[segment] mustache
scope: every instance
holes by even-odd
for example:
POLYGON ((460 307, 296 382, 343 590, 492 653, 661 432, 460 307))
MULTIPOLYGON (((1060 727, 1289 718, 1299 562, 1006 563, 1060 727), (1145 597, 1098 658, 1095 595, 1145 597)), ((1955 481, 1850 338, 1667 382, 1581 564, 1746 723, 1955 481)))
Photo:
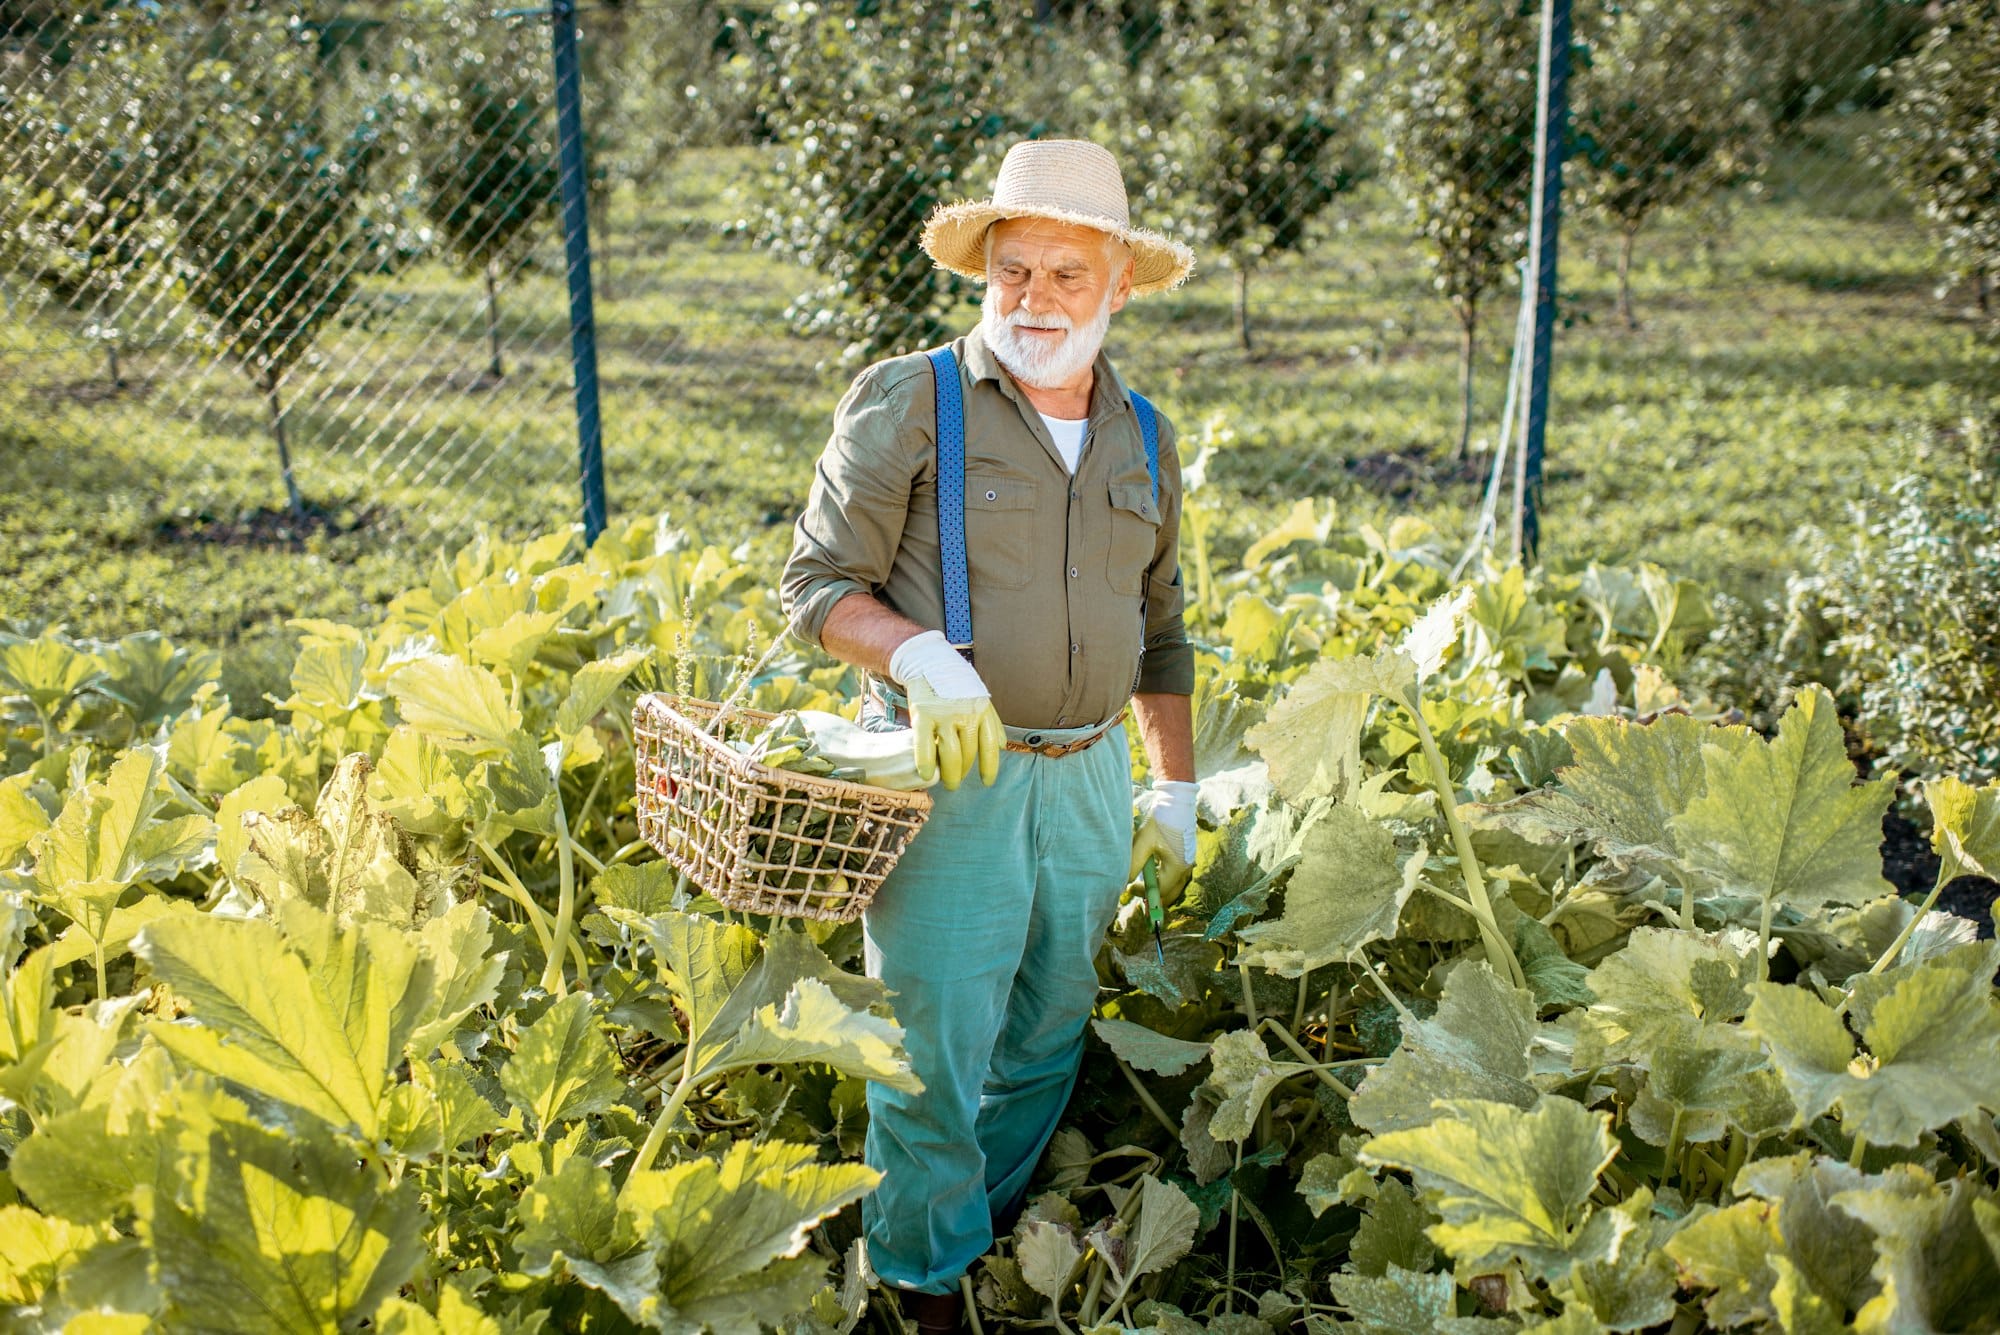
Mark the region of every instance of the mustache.
POLYGON ((1032 315, 1017 308, 1004 318, 1003 323, 1008 327, 1062 330, 1073 330, 1073 322, 1066 316, 1058 312, 1053 312, 1043 315, 1032 315))

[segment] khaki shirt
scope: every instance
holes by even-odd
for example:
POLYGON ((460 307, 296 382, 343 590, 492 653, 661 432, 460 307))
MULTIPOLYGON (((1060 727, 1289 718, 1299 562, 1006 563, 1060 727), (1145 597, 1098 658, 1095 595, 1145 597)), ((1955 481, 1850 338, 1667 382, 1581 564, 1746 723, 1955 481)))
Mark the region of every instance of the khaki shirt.
MULTIPOLYGON (((1113 719, 1135 692, 1191 693, 1194 657, 1185 635, 1177 550, 1182 484, 1171 424, 1160 416, 1159 499, 1154 503, 1136 412, 1108 358, 1098 355, 1084 446, 1074 476, 1064 467, 1039 413, 974 331, 952 345, 959 364, 966 425, 965 513, 975 664, 1004 723, 1025 727, 1077 727, 1113 719)), ((913 353, 875 364, 860 374, 839 406, 782 579, 781 598, 795 634, 817 646, 830 608, 850 593, 865 592, 926 629, 944 629, 935 442, 935 385, 930 362, 913 353)))

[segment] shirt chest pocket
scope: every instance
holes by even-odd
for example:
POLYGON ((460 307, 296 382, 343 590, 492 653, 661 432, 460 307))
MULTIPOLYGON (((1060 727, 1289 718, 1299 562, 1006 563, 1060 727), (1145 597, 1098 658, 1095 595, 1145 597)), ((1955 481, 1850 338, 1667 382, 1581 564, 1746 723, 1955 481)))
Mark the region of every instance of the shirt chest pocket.
POLYGON ((1110 587, 1117 593, 1136 596, 1141 592, 1146 572, 1151 565, 1156 551, 1161 517, 1150 483, 1109 483, 1110 537, 1107 576, 1110 587))
POLYGON ((1007 589, 1025 588, 1033 574, 1036 484, 1019 479, 968 474, 965 481, 965 514, 967 554, 971 585, 1007 589))

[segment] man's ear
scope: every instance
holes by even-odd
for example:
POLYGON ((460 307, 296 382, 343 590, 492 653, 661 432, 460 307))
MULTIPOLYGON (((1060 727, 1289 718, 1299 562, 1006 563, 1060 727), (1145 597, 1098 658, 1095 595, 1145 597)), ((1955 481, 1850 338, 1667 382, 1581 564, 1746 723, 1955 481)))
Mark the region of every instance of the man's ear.
POLYGON ((1134 271, 1134 261, 1128 253, 1119 269, 1112 291, 1110 309, 1114 313, 1123 310, 1130 296, 1134 271))

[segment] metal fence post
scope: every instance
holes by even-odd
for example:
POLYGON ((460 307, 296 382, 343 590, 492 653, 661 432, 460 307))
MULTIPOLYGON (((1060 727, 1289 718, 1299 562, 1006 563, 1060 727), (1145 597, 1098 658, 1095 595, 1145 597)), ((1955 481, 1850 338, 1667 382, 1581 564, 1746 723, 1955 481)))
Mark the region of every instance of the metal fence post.
POLYGON ((1533 563, 1539 555, 1541 494, 1557 284, 1563 159, 1568 115, 1567 92, 1571 38, 1571 0, 1543 0, 1539 63, 1535 180, 1530 233, 1529 280, 1533 294, 1534 320, 1529 390, 1524 407, 1526 417, 1520 468, 1515 552, 1524 563, 1533 563))
POLYGON ((559 156, 559 178, 567 258, 574 388, 578 431, 583 517, 587 542, 594 542, 605 526, 607 509, 602 460, 602 433, 599 401, 586 194, 587 177, 583 143, 579 61, 576 36, 574 0, 552 0, 551 13, 559 156))

